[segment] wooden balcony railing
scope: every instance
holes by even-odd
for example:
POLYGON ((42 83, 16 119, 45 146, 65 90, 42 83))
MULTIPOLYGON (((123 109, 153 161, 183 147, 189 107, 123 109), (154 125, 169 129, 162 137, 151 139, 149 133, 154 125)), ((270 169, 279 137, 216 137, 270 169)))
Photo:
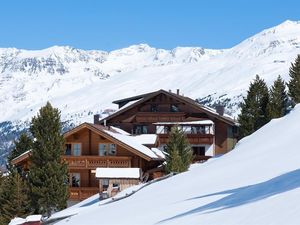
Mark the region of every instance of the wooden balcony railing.
POLYGON ((185 117, 186 113, 184 112, 138 112, 136 115, 135 120, 136 118, 136 122, 146 122, 150 123, 159 122, 172 122, 183 121, 185 117))
MULTIPOLYGON (((186 136, 190 144, 213 144, 213 140, 214 136, 213 134, 186 134, 186 136)), ((158 134, 159 140, 161 144, 169 143, 168 142, 169 134, 158 134)))
POLYGON ((98 187, 69 187, 69 200, 76 200, 80 201, 90 197, 100 192, 98 187))
POLYGON ((68 163, 68 168, 71 169, 95 169, 98 167, 109 167, 126 168, 131 167, 131 157, 108 156, 107 156, 62 156, 62 160, 63 160, 68 163))

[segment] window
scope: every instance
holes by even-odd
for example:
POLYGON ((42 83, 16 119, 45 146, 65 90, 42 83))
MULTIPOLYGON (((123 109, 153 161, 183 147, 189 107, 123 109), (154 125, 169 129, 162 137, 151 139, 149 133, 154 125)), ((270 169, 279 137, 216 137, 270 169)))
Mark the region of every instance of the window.
POLYGON ((107 155, 106 144, 99 144, 99 156, 103 156, 107 155))
POLYGON ((109 185, 109 179, 102 179, 101 183, 102 185, 102 190, 105 191, 108 189, 109 185))
POLYGON ((156 134, 164 134, 164 126, 159 126, 161 125, 157 126, 156 127, 156 134))
POLYGON ((70 184, 71 187, 80 187, 80 173, 71 173, 70 176, 71 180, 70 178, 71 183, 70 184))
POLYGON ((209 133, 209 127, 207 126, 192 126, 191 129, 191 133, 194 134, 205 134, 209 133))
POLYGON ((120 189, 120 184, 118 183, 113 183, 112 188, 115 190, 119 191, 120 189))
POLYGON ((136 125, 134 128, 134 132, 132 133, 137 134, 147 134, 147 126, 143 125, 136 125))
POLYGON ((179 112, 179 108, 177 104, 171 104, 170 109, 171 112, 179 112))
POLYGON ((158 112, 158 106, 156 104, 152 104, 150 108, 150 111, 153 112, 158 112))
POLYGON ((114 144, 109 144, 109 155, 112 156, 116 155, 116 145, 114 144))
POLYGON ((70 144, 66 144, 65 147, 65 155, 71 155, 71 153, 72 145, 70 144))
POLYGON ((75 143, 77 144, 73 144, 73 155, 76 156, 80 156, 81 154, 81 144, 79 143, 75 143))
POLYGON ((205 154, 205 147, 203 146, 194 146, 193 148, 192 146, 193 152, 193 154, 197 156, 204 156, 205 154))

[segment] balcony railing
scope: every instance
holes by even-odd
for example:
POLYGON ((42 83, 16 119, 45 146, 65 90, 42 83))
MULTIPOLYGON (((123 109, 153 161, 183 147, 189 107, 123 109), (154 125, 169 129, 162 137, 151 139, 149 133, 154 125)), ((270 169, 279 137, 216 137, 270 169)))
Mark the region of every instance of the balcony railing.
MULTIPOLYGON (((213 134, 186 134, 186 136, 190 144, 213 144, 213 140, 214 136, 213 134)), ((160 143, 163 144, 168 143, 169 134, 158 134, 160 143)))
POLYGON ((62 156, 62 160, 63 160, 68 163, 68 168, 71 169, 95 169, 98 167, 107 167, 126 168, 131 167, 131 157, 108 156, 107 156, 62 156))
POLYGON ((69 187, 69 200, 76 200, 80 201, 90 197, 100 192, 98 187, 69 187))

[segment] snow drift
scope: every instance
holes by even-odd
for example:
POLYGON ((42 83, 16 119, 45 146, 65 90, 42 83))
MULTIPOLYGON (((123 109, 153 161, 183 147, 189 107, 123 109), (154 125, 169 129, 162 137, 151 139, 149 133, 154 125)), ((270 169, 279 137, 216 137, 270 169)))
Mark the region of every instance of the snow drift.
POLYGON ((95 203, 78 209, 78 214, 58 223, 63 224, 81 225, 88 224, 198 224, 230 225, 251 224, 279 224, 286 225, 299 224, 300 203, 300 153, 299 149, 300 125, 300 104, 284 118, 273 120, 256 132, 240 141, 235 149, 222 157, 211 159, 207 163, 194 165, 186 172, 148 186, 128 198, 113 203, 102 205, 95 203))

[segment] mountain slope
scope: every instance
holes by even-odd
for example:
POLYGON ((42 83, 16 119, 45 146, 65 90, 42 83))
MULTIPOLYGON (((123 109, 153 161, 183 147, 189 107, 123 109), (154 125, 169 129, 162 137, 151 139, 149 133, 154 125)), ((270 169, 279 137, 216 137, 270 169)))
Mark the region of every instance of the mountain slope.
POLYGON ((28 120, 48 100, 61 109, 64 119, 72 119, 76 122, 84 121, 89 115, 105 109, 115 107, 110 104, 113 100, 163 88, 174 90, 178 87, 184 94, 194 98, 201 98, 209 96, 201 101, 225 101, 232 106, 231 112, 235 115, 238 111, 237 103, 241 100, 241 95, 245 93, 250 81, 258 74, 265 78, 269 85, 280 73, 287 80, 289 65, 300 52, 300 22, 286 21, 278 26, 265 30, 235 46, 231 49, 213 50, 195 47, 179 47, 172 50, 156 49, 144 44, 131 46, 126 48, 110 52, 100 51, 86 51, 68 47, 61 47, 55 46, 44 50, 34 51, 11 49, 0 49, 0 87, 1 121, 28 120))
POLYGON ((148 186, 128 198, 106 205, 91 204, 85 207, 81 207, 77 215, 58 223, 75 225, 90 224, 116 224, 206 224, 222 225, 227 224, 234 225, 247 224, 251 225, 256 224, 287 224, 291 225, 298 224, 298 217, 300 210, 298 202, 300 195, 300 166, 299 162, 300 152, 296 147, 298 144, 300 124, 300 104, 293 111, 283 118, 273 120, 252 135, 243 139, 233 151, 221 157, 210 160, 206 163, 193 166, 190 171, 175 176, 148 186))

